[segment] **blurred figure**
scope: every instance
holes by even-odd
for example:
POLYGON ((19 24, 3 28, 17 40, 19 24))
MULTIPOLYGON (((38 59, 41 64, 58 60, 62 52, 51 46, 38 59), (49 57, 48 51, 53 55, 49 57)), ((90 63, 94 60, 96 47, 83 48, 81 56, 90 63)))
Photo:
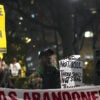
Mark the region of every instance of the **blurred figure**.
POLYGON ((2 59, 0 57, 0 69, 2 65, 2 59))
POLYGON ((36 72, 34 72, 30 75, 28 79, 29 79, 28 82, 28 87, 31 89, 42 89, 42 79, 39 74, 35 71, 36 72))
POLYGON ((56 61, 56 59, 54 51, 51 49, 47 49, 45 50, 40 52, 39 57, 39 61, 40 65, 38 69, 37 67, 37 72, 39 73, 43 80, 43 89, 50 89, 59 88, 59 79, 60 81, 59 71, 57 69, 57 64, 55 63, 56 61))
POLYGON ((8 67, 4 60, 0 59, 0 87, 10 88, 14 88, 14 86, 11 81, 10 79, 10 75, 8 67))
POLYGON ((8 66, 4 60, 2 60, 2 69, 4 70, 8 69, 7 70, 9 69, 8 66))
POLYGON ((12 60, 12 64, 11 62, 9 69, 10 69, 11 76, 20 76, 21 74, 21 66, 19 62, 16 61, 18 60, 14 57, 12 60))
POLYGON ((55 54, 53 50, 51 49, 48 49, 44 50, 45 55, 44 53, 45 56, 47 65, 49 64, 51 66, 56 68, 57 70, 58 68, 57 63, 57 59, 55 54))
POLYGON ((0 57, 0 73, 2 70, 2 59, 0 57))

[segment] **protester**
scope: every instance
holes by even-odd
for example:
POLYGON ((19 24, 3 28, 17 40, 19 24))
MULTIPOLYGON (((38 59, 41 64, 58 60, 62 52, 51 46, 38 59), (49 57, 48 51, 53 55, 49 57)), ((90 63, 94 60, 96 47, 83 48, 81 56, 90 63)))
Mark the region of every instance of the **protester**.
POLYGON ((14 88, 14 84, 13 86, 11 79, 10 81, 10 76, 9 69, 8 69, 7 65, 4 60, 0 59, 0 87, 10 88, 14 88), (6 66, 4 66, 5 64, 6 66))
POLYGON ((39 61, 40 65, 38 69, 37 67, 37 72, 39 73, 43 80, 43 89, 50 89, 59 88, 60 85, 59 84, 60 81, 58 80, 60 80, 59 71, 58 71, 56 66, 56 69, 54 65, 56 64, 54 62, 55 58, 55 54, 53 50, 51 49, 47 49, 45 50, 40 52, 39 57, 39 61))
POLYGON ((4 70, 8 69, 7 70, 9 69, 8 66, 4 60, 2 60, 2 69, 4 70))
POLYGON ((16 61, 18 60, 14 57, 12 60, 12 64, 11 62, 9 69, 10 69, 11 76, 15 76, 13 77, 17 76, 20 76, 21 72, 21 66, 19 62, 16 61))
POLYGON ((28 83, 28 88, 33 89, 42 89, 42 79, 39 74, 35 71, 29 76, 28 80, 29 78, 28 83))

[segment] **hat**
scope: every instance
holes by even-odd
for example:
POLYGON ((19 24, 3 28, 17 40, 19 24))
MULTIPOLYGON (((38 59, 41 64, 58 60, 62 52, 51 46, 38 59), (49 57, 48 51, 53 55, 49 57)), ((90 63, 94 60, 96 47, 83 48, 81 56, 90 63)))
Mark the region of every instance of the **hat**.
POLYGON ((54 51, 52 49, 48 48, 49 49, 45 49, 39 52, 38 57, 41 58, 44 56, 49 56, 54 55, 54 51))
POLYGON ((49 56, 54 55, 54 51, 52 49, 48 48, 49 49, 45 49, 44 52, 45 56, 49 56))

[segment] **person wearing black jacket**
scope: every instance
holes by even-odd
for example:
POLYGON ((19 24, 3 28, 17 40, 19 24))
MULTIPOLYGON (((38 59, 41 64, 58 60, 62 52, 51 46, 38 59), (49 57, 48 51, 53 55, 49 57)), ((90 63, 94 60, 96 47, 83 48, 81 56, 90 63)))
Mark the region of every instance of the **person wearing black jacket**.
POLYGON ((2 62, 3 62, 1 58, 0 60, 0 87, 9 88, 14 88, 14 86, 11 81, 10 79, 10 75, 9 70, 8 68, 3 68, 2 62))
POLYGON ((52 49, 48 49, 44 51, 41 51, 39 56, 40 62, 40 66, 37 70, 41 77, 42 77, 43 83, 43 89, 52 89, 59 88, 60 84, 59 86, 60 81, 58 80, 60 80, 59 71, 53 62, 55 58, 54 58, 55 56, 54 51, 52 49))

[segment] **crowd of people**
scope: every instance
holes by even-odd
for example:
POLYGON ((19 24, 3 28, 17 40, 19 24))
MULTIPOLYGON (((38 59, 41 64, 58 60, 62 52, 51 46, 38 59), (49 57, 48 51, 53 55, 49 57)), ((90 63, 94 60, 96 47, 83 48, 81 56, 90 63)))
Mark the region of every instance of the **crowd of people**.
MULTIPOLYGON (((36 69, 28 78, 28 88, 33 89, 51 89, 60 88, 60 77, 59 70, 57 65, 56 56, 53 50, 51 49, 46 49, 42 51, 41 51, 38 56, 39 58, 39 65, 36 69)), ((8 66, 4 60, 0 59, 0 87, 15 88, 14 85, 10 79, 10 77, 16 77, 20 76, 21 72, 21 67, 20 63, 18 63, 16 58, 14 57, 12 60, 11 64, 8 66)))
POLYGON ((18 63, 16 58, 14 57, 12 60, 11 64, 8 66, 4 60, 0 58, 0 87, 14 88, 14 85, 11 80, 10 77, 11 77, 15 76, 13 77, 17 76, 16 77, 20 75, 21 65, 18 63))

